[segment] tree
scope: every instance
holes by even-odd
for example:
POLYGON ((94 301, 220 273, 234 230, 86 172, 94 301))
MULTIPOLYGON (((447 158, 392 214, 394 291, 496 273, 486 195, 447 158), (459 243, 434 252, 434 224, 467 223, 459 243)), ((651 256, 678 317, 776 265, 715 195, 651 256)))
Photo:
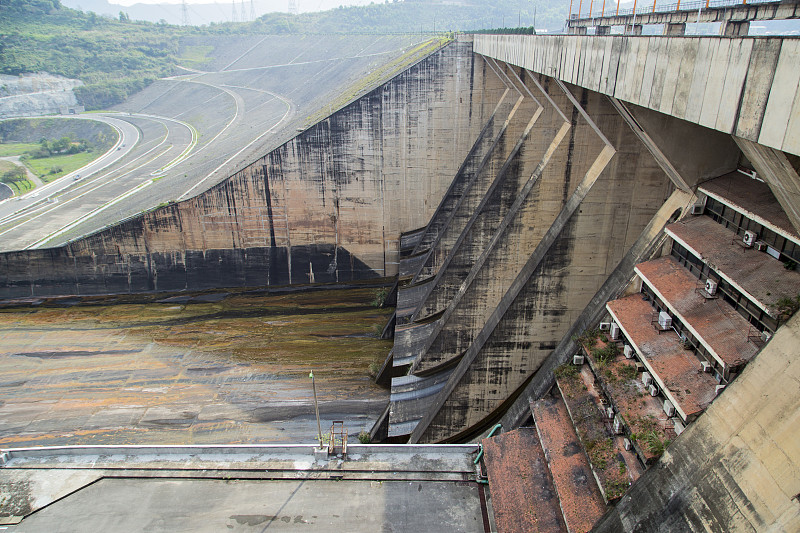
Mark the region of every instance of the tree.
POLYGON ((129 15, 126 13, 122 11, 120 11, 119 14, 119 21, 125 23, 130 21, 129 15))
POLYGON ((11 183, 19 181, 23 181, 27 178, 27 174, 24 168, 19 166, 15 166, 15 168, 7 171, 0 177, 0 182, 7 183, 11 183))
POLYGON ((40 139, 39 144, 43 153, 47 153, 48 155, 52 155, 53 150, 49 142, 49 141, 45 138, 44 137, 40 139))

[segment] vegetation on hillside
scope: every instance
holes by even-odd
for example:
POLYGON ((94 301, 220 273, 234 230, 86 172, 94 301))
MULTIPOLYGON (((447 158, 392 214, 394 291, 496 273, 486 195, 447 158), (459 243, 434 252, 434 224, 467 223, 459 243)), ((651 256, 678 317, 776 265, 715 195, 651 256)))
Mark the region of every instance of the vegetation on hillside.
POLYGON ((552 31, 561 29, 566 19, 569 3, 564 0, 551 1, 537 0, 505 0, 460 2, 435 0, 408 0, 397 2, 372 4, 364 6, 341 7, 328 11, 295 15, 284 13, 269 13, 259 18, 252 26, 270 33, 364 33, 430 32, 435 31, 471 31, 489 28, 515 28, 519 26, 543 28, 548 28, 552 31))
POLYGON ((216 36, 250 34, 330 33, 397 33, 443 31, 466 31, 490 27, 530 25, 536 20, 537 27, 560 28, 566 16, 566 0, 551 2, 543 0, 479 0, 463 3, 438 0, 413 0, 348 7, 321 12, 292 15, 285 13, 269 13, 250 23, 228 23, 197 27, 133 21, 122 11, 116 19, 66 8, 57 0, 0 0, 0 73, 12 75, 43 71, 83 81, 84 85, 74 90, 79 100, 88 110, 107 108, 123 101, 130 95, 141 90, 158 78, 173 74, 178 63, 198 68, 212 52, 216 36), (203 45, 183 48, 182 41, 187 36, 203 37, 203 45))
MULTIPOLYGON (((21 162, 34 174, 46 182, 52 181, 89 163, 107 151, 118 139, 116 132, 108 125, 94 121, 59 118, 42 118, 38 119, 13 119, 0 122, 0 157, 19 156, 21 162)), ((26 175, 19 166, 12 174, 0 173, 0 180, 10 184, 19 184, 26 180, 26 175)))

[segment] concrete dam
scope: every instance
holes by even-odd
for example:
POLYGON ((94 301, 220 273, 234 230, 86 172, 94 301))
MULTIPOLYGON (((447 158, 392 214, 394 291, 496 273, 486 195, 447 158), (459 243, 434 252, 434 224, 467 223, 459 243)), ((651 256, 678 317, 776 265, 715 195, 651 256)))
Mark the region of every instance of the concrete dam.
POLYGON ((391 388, 390 401, 371 434, 376 442, 449 443, 480 440, 499 422, 506 432, 483 441, 484 460, 498 521, 508 530, 527 530, 513 510, 527 478, 512 479, 518 450, 536 454, 545 495, 531 512, 544 530, 788 530, 800 528, 800 452, 797 448, 799 319, 786 310, 800 293, 800 199, 800 74, 795 67, 800 41, 791 38, 477 35, 459 37, 206 191, 56 248, 0 254, 0 294, 5 299, 232 287, 324 284, 384 278, 395 283, 396 312, 387 329, 395 340, 377 380, 391 388), (597 429, 611 445, 625 479, 609 478, 590 448, 587 436, 597 429), (638 396, 630 403, 616 392, 627 378, 638 396), (600 412, 604 418, 588 430, 580 425, 600 412), (585 397, 592 411, 583 418, 577 401, 585 397), (654 434, 662 449, 642 444, 654 434))

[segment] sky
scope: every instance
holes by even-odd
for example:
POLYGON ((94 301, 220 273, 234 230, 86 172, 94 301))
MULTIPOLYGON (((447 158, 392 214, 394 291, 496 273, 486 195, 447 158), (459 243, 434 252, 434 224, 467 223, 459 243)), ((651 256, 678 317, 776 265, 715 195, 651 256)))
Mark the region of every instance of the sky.
MULTIPOLYGON (((298 7, 302 11, 314 11, 322 9, 328 9, 336 7, 340 5, 368 5, 372 0, 297 0, 298 7)), ((110 3, 127 6, 135 4, 181 4, 183 0, 109 0, 110 3)), ((218 4, 226 6, 230 6, 232 0, 186 0, 186 4, 218 4)), ((281 6, 281 11, 285 11, 288 5, 288 0, 275 0, 271 2, 265 2, 262 0, 257 0, 257 4, 269 3, 281 6)), ((245 0, 245 4, 249 6, 250 0, 245 0)), ((237 5, 241 5, 241 0, 236 0, 237 5)))

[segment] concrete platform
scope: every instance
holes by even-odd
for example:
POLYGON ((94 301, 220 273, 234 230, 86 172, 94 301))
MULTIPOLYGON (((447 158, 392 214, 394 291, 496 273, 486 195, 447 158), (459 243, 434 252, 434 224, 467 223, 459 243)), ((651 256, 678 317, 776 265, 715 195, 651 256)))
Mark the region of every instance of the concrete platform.
POLYGON ((708 301, 694 290, 698 281, 672 257, 663 257, 658 259, 636 265, 635 271, 704 346, 725 368, 736 367, 749 361, 758 351, 758 347, 748 341, 749 323, 728 304, 719 300, 708 301))
POLYGON ((653 376, 659 387, 673 404, 684 421, 691 422, 716 398, 715 388, 718 383, 711 374, 702 371, 700 360, 691 352, 683 348, 677 333, 672 330, 660 333, 650 323, 650 317, 654 311, 650 303, 643 300, 641 294, 635 294, 607 303, 607 309, 641 358, 644 365, 653 376))
POLYGON ((742 293, 746 294, 773 318, 777 318, 776 304, 781 297, 791 297, 800 293, 800 273, 785 269, 783 263, 764 252, 760 252, 753 248, 744 248, 737 243, 742 239, 709 217, 704 216, 685 219, 666 227, 666 233, 712 268, 724 279, 742 293))
POLYGON ((488 476, 495 521, 499 532, 508 533, 546 532, 551 533, 567 531, 561 515, 558 499, 542 448, 535 428, 521 428, 482 441, 485 454, 484 459, 488 476))
POLYGON ((698 190, 714 198, 743 212, 750 218, 780 233, 792 236, 796 240, 798 236, 789 218, 781 208, 769 187, 765 182, 755 180, 738 172, 734 172, 705 182, 699 186, 698 190))
POLYGON ((551 397, 547 397, 532 403, 532 410, 538 434, 552 474, 567 529, 572 532, 589 531, 594 523, 601 517, 607 509, 571 421, 564 402, 551 397))
POLYGON ((308 531, 483 531, 487 512, 482 504, 472 462, 478 447, 474 445, 429 446, 349 445, 347 456, 316 453, 313 446, 298 446, 108 447, 74 447, 7 450, 0 476, 4 497, 0 509, 0 514, 15 516, 5 520, 7 531, 45 532, 54 531, 252 531, 301 529, 308 531))

